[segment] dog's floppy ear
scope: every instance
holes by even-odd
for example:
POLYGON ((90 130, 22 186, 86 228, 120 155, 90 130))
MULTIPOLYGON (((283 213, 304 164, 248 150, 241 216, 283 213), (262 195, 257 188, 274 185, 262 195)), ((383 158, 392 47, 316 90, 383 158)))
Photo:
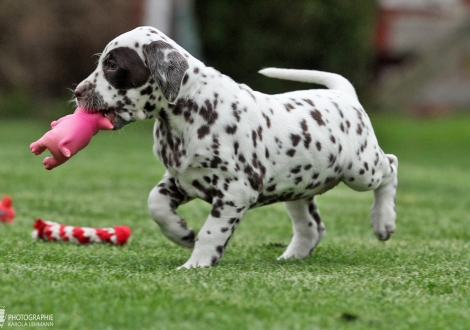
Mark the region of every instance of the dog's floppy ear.
POLYGON ((159 40, 143 46, 143 53, 148 67, 152 76, 156 81, 164 96, 169 103, 174 103, 178 96, 185 73, 189 66, 187 61, 179 51, 169 44, 163 41, 159 40))

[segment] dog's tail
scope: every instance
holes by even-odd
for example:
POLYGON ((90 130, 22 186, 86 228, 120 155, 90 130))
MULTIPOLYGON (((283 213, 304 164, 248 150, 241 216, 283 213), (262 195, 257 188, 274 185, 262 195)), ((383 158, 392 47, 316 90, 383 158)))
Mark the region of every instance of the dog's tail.
POLYGON ((320 71, 312 70, 281 69, 277 68, 264 68, 258 72, 268 77, 303 82, 320 84, 325 86, 329 89, 340 91, 353 97, 358 100, 357 95, 353 86, 347 79, 340 75, 332 73, 320 71))

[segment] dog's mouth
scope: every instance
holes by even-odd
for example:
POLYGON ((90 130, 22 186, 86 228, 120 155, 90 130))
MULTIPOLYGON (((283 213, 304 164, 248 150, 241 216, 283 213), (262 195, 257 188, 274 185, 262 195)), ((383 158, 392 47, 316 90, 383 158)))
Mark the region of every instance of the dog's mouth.
MULTIPOLYGON (((104 117, 108 118, 113 125, 113 130, 118 130, 126 125, 131 122, 126 120, 120 114, 127 112, 126 109, 113 107, 108 107, 108 105, 104 106, 99 106, 101 105, 95 103, 89 96, 84 95, 81 93, 80 95, 76 95, 76 104, 91 113, 97 113, 97 112, 101 113, 104 117)), ((91 95, 95 95, 93 92, 91 95)), ((104 103, 103 101, 98 103, 104 103)))
POLYGON ((93 112, 97 112, 101 113, 104 117, 108 118, 113 125, 113 130, 118 130, 130 123, 122 118, 118 113, 115 108, 110 108, 92 109, 88 109, 88 111, 93 112))
POLYGON ((104 117, 108 118, 113 125, 113 130, 118 130, 130 123, 131 121, 124 119, 121 114, 124 113, 124 114, 128 113, 126 109, 121 108, 109 107, 104 107, 100 108, 86 103, 79 99, 77 99, 77 105, 85 108, 88 112, 93 113, 100 112, 104 117))
POLYGON ((123 118, 119 114, 119 110, 111 107, 112 108, 101 109, 97 110, 101 113, 107 118, 110 120, 113 125, 113 130, 118 130, 131 122, 129 121, 128 121, 123 118))
POLYGON ((107 108, 103 109, 98 109, 97 111, 101 113, 105 117, 109 119, 112 123, 114 123, 117 117, 117 116, 116 112, 114 108, 107 108))

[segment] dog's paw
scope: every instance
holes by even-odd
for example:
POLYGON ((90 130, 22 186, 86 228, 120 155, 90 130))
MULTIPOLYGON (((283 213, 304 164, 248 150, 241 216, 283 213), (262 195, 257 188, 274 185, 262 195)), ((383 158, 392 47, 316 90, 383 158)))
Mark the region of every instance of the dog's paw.
POLYGON ((389 239, 395 231, 396 229, 396 227, 394 223, 392 224, 387 224, 375 227, 374 225, 373 228, 374 233, 379 240, 381 241, 385 241, 389 239))
POLYGON ((300 258, 295 256, 295 255, 283 253, 282 255, 277 258, 277 260, 286 260, 294 258, 296 259, 300 259, 300 258))
POLYGON ((215 256, 214 257, 208 258, 195 258, 191 257, 186 263, 181 266, 177 268, 177 270, 188 269, 197 268, 201 268, 210 267, 214 265, 218 262, 219 258, 215 256))
POLYGON ((396 215, 395 211, 392 207, 386 208, 379 208, 373 207, 371 213, 371 225, 373 229, 375 236, 381 241, 385 241, 389 239, 396 230, 396 222, 395 224, 396 215))
POLYGON ((278 256, 277 260, 298 259, 303 259, 309 256, 313 248, 309 248, 295 249, 288 247, 286 251, 279 257, 278 256))
POLYGON ((326 232, 325 228, 322 223, 316 232, 311 232, 311 235, 307 235, 303 237, 298 236, 294 236, 291 242, 285 251, 277 260, 284 260, 293 258, 298 259, 303 259, 309 256, 320 242, 324 236, 326 232))
POLYGON ((196 268, 200 268, 211 267, 212 265, 193 264, 187 262, 181 266, 177 267, 177 270, 190 269, 196 268))

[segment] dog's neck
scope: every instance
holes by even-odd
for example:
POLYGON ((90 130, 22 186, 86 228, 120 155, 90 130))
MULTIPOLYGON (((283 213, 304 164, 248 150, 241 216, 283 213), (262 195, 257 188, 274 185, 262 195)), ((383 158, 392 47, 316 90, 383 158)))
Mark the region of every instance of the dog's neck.
POLYGON ((174 104, 168 102, 164 100, 158 105, 155 111, 155 117, 176 136, 181 135, 185 126, 206 121, 209 126, 217 120, 218 116, 216 108, 218 104, 218 96, 221 92, 222 87, 209 82, 222 74, 212 68, 206 67, 200 62, 198 66, 192 65, 188 71, 188 77, 185 83, 181 85, 179 95, 174 104))
POLYGON ((219 96, 223 94, 228 88, 239 88, 237 84, 231 80, 227 80, 229 85, 219 85, 215 84, 210 80, 217 79, 220 73, 211 68, 201 67, 196 74, 191 74, 186 83, 181 88, 179 96, 174 104, 166 103, 156 110, 155 138, 158 141, 155 149, 157 156, 165 166, 169 170, 175 175, 190 162, 190 158, 193 157, 190 145, 197 145, 206 144, 210 145, 213 138, 213 131, 212 126, 217 124, 217 121, 222 117, 219 113, 220 103, 219 96))

